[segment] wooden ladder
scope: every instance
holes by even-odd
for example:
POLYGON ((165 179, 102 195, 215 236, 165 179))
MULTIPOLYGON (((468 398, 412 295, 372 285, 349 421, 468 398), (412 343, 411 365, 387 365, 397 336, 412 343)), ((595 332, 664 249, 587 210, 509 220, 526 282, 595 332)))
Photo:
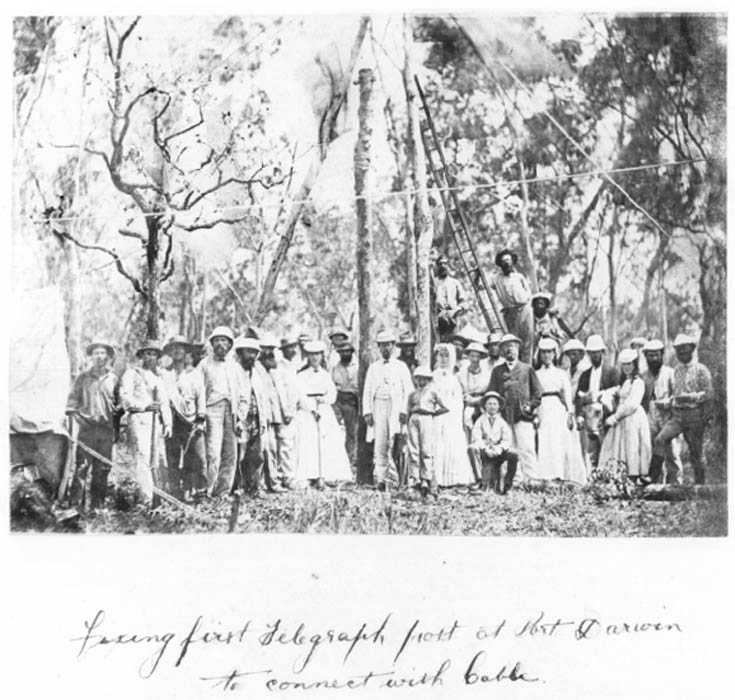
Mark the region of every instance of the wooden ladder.
POLYGON ((419 80, 415 76, 415 81, 425 118, 420 120, 420 132, 430 171, 446 213, 448 225, 464 270, 470 282, 484 319, 490 332, 498 330, 506 332, 506 327, 492 291, 481 266, 474 245, 470 236, 466 219, 460 206, 457 192, 453 189, 454 179, 449 173, 441 146, 419 80))

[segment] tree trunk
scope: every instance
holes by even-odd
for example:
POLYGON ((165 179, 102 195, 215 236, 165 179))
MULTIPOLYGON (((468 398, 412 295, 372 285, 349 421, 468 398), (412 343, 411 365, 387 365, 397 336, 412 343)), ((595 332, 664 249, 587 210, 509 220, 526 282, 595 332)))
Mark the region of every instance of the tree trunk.
POLYGON ((160 249, 161 219, 156 216, 150 216, 146 218, 148 235, 146 247, 147 296, 146 313, 146 326, 147 338, 151 340, 160 340, 160 286, 161 270, 160 249))
MULTIPOLYGON (((371 69, 360 69, 358 76, 360 99, 358 111, 359 130, 354 153, 354 183, 356 198, 357 237, 356 254, 359 330, 359 353, 358 380, 359 394, 362 395, 367 370, 372 358, 371 353, 374 319, 372 299, 373 263, 373 239, 370 200, 371 181, 370 172, 373 128, 373 86, 375 79, 371 69)), ((357 474, 357 483, 371 483, 373 467, 371 456, 364 436, 365 426, 361 420, 358 439, 357 474)))
MULTIPOLYGON (((418 292, 417 241, 415 227, 414 206, 414 197, 412 192, 415 188, 415 169, 416 157, 415 152, 418 145, 413 132, 413 120, 409 108, 408 113, 405 148, 406 158, 406 164, 403 182, 403 189, 407 192, 405 204, 405 236, 408 298, 409 320, 412 330, 416 331, 419 317, 418 292)), ((403 21, 404 55, 404 62, 402 75, 404 90, 408 91, 413 83, 413 71, 411 65, 410 48, 412 41, 410 21, 404 14, 403 21)))
POLYGON ((336 121, 350 86, 351 78, 362 44, 370 23, 370 18, 366 16, 362 18, 351 52, 349 64, 344 74, 341 85, 337 86, 321 122, 318 137, 320 147, 313 159, 306 176, 294 199, 297 203, 292 207, 277 246, 273 259, 263 282, 262 289, 253 319, 254 325, 261 325, 268 311, 279 275, 294 235, 296 226, 302 214, 304 206, 303 202, 308 198, 314 186, 322 164, 326 158, 329 146, 336 136, 336 121))
POLYGON ((523 203, 520 211, 521 219, 520 235, 522 244, 523 257, 525 261, 527 274, 531 285, 531 290, 534 294, 539 291, 539 286, 535 259, 528 222, 528 211, 530 204, 528 185, 525 181, 526 179, 526 171, 518 141, 516 130, 512 126, 512 131, 515 142, 516 157, 519 164, 519 170, 523 203))
POLYGON ((414 85, 411 54, 412 42, 409 19, 404 17, 404 89, 406 94, 408 122, 408 142, 412 147, 406 150, 409 161, 409 170, 412 174, 415 193, 413 217, 414 223, 414 235, 416 242, 417 292, 417 358, 420 364, 430 364, 432 336, 431 309, 430 253, 434 232, 433 222, 428 197, 426 167, 426 157, 422 146, 417 98, 414 85))
POLYGON ((609 232, 608 264, 609 286, 608 290, 609 294, 610 325, 609 330, 609 338, 613 349, 616 355, 618 346, 617 329, 616 288, 616 273, 614 255, 614 246, 619 224, 619 216, 617 206, 614 211, 612 225, 609 232))

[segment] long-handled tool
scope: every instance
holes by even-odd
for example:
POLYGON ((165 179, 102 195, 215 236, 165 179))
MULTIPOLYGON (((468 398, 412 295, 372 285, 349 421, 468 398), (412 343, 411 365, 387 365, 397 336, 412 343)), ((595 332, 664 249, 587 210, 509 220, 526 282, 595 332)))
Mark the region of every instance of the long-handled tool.
MULTIPOLYGON (((324 488, 324 483, 322 461, 322 440, 320 422, 321 415, 319 409, 319 403, 316 401, 316 408, 313 414, 316 422, 317 434, 317 445, 318 471, 317 488, 320 490, 324 488)), ((307 394, 308 397, 316 399, 325 395, 322 392, 317 394, 307 394)))
POLYGON ((64 503, 68 501, 70 494, 71 486, 76 475, 76 467, 78 424, 71 413, 67 417, 67 430, 69 437, 69 442, 65 464, 57 495, 59 502, 64 503))

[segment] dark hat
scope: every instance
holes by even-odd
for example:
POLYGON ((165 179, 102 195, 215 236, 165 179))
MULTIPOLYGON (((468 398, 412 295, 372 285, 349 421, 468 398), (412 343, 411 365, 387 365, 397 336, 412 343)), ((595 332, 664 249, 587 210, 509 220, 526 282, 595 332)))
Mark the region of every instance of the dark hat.
POLYGON ((339 353, 343 351, 349 350, 354 352, 355 348, 353 344, 348 340, 342 343, 341 343, 335 347, 336 352, 339 353))
POLYGON ((150 339, 143 342, 136 352, 136 357, 140 358, 144 352, 152 350, 156 352, 159 358, 163 353, 159 341, 150 339))
POLYGON ((86 353, 89 357, 96 348, 101 348, 105 349, 110 357, 114 359, 115 353, 113 346, 105 342, 99 340, 91 342, 86 349, 86 353))
POLYGON ((191 351, 193 348, 191 343, 182 335, 173 335, 169 340, 163 348, 163 353, 169 354, 172 349, 174 345, 181 345, 185 347, 187 351, 191 351))
POLYGON ((531 299, 532 303, 537 300, 543 300, 547 306, 551 306, 551 294, 544 292, 539 292, 534 294, 531 299))
POLYGON ((331 341, 335 336, 339 335, 343 335, 348 338, 349 336, 349 332, 345 328, 341 327, 336 327, 329 332, 328 336, 331 341))
POLYGON ((510 249, 506 248, 499 251, 496 255, 494 259, 495 265, 499 267, 501 258, 505 255, 510 255, 514 265, 518 262, 518 255, 510 249))
POLYGON ((290 346, 294 346, 299 344, 299 337, 297 336, 291 335, 286 337, 281 340, 280 348, 285 348, 290 346))

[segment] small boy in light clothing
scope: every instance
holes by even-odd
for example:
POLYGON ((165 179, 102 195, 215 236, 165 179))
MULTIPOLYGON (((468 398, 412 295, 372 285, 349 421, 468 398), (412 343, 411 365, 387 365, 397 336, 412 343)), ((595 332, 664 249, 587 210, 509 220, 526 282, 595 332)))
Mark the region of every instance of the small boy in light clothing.
POLYGON ((511 488, 518 464, 518 454, 512 447, 512 433, 509 426, 500 415, 505 400, 497 393, 491 390, 483 395, 484 412, 477 420, 472 428, 470 445, 468 447, 468 453, 477 473, 481 469, 482 485, 485 490, 493 489, 504 496, 511 488), (507 462, 504 484, 501 490, 501 470, 503 462, 507 462))
POLYGON ((436 498, 438 494, 433 459, 435 436, 433 417, 448 412, 448 409, 432 386, 432 374, 429 366, 419 366, 414 371, 414 378, 417 388, 409 395, 407 409, 408 420, 407 427, 407 448, 411 481, 417 484, 424 500, 430 491, 436 498))

